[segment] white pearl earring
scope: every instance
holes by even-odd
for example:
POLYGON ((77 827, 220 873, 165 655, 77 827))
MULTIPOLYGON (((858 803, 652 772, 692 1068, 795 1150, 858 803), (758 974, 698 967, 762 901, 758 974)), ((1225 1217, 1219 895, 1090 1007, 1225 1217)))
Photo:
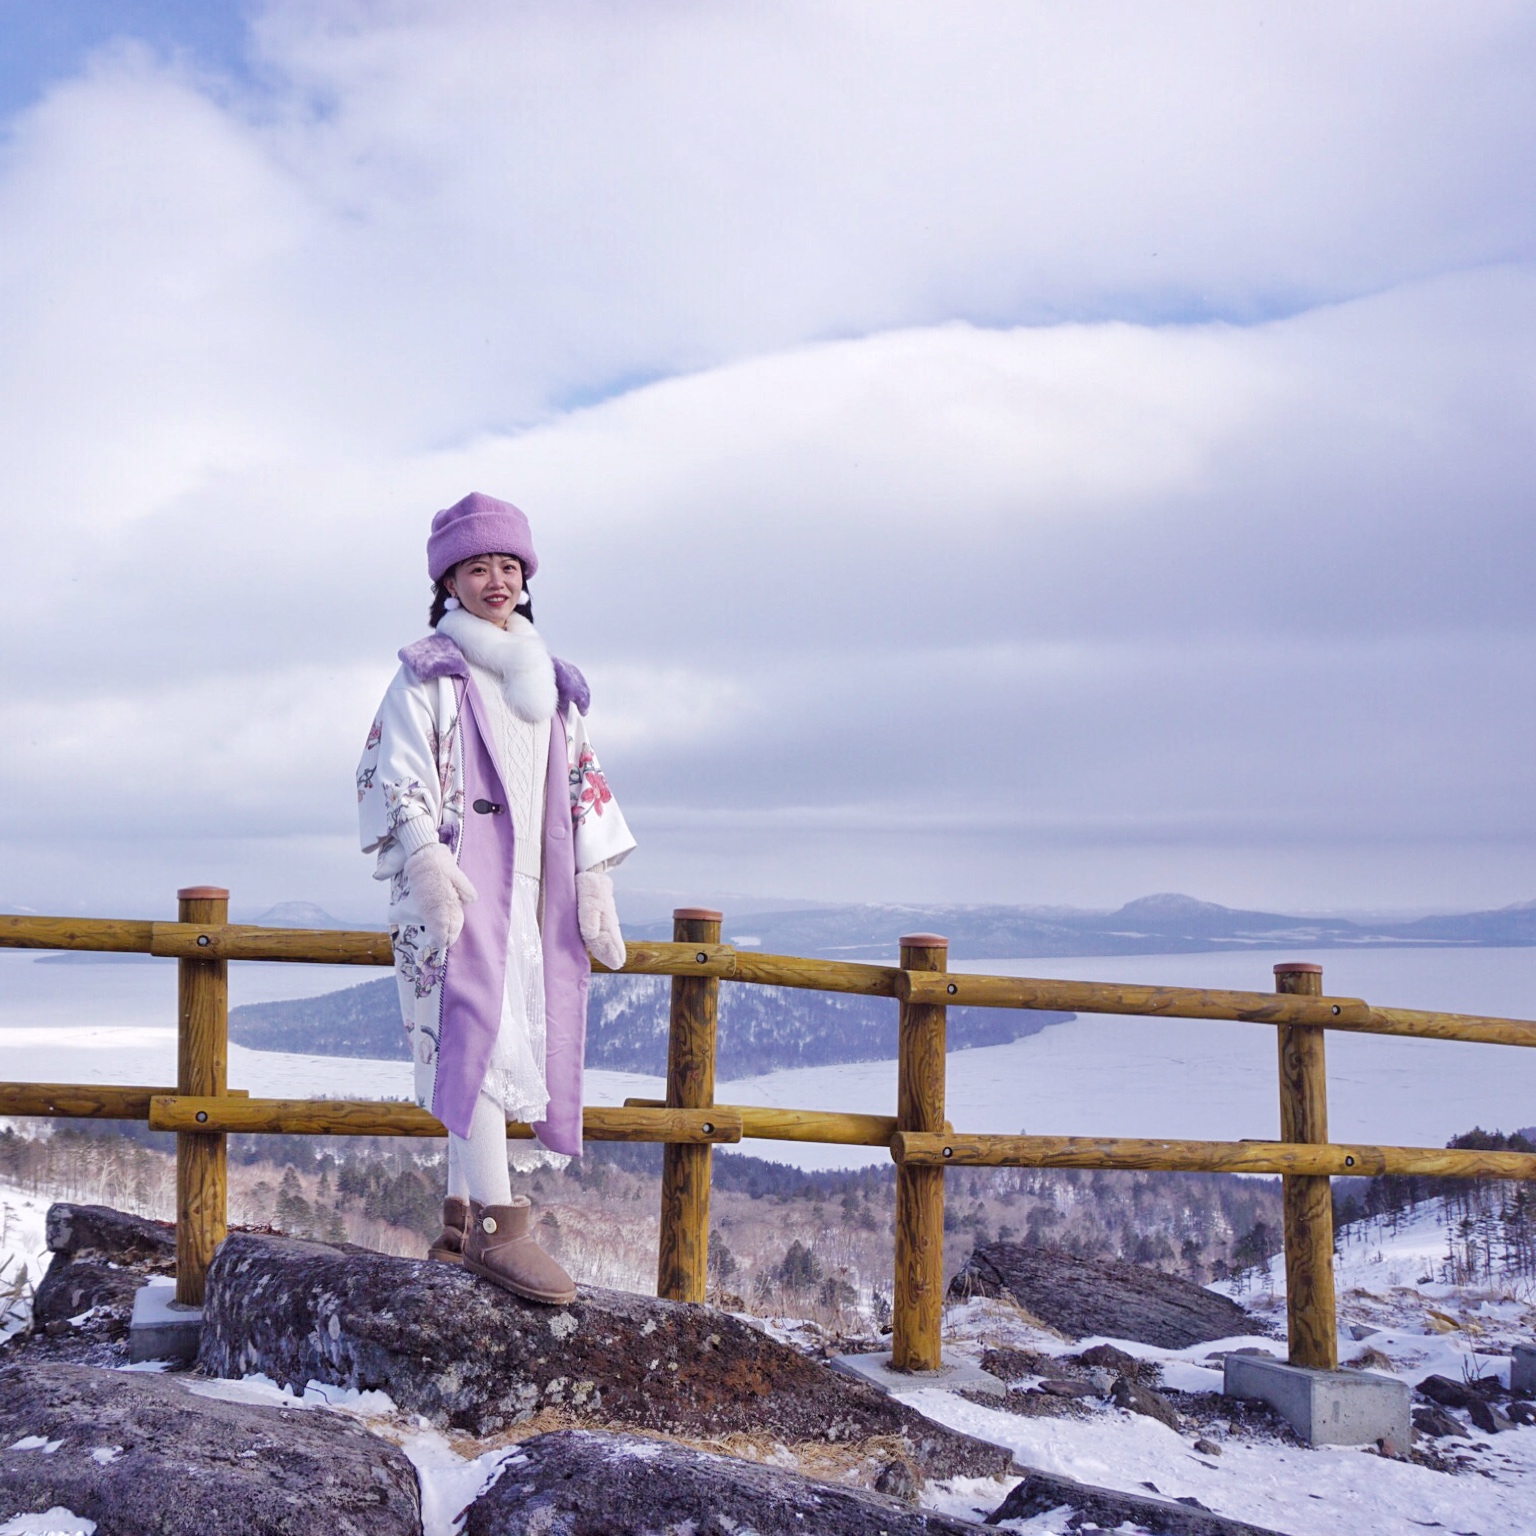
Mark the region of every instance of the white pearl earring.
POLYGON ((450 611, 459 609, 461 605, 458 599, 454 596, 450 596, 445 599, 444 605, 445 611, 450 611))
POLYGON ((516 601, 516 606, 527 606, 530 602, 530 595, 526 587, 520 593, 516 601))

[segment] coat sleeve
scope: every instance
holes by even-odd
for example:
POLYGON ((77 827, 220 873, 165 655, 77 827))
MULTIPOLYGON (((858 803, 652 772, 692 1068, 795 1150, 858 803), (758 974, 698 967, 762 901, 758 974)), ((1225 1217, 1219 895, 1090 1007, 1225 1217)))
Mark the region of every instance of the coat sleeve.
POLYGON ((567 729, 569 778, 576 869, 582 871, 606 869, 618 865, 637 845, 614 798, 588 738, 585 719, 573 705, 568 712, 567 729))
POLYGON ((375 878, 386 879, 398 871, 409 853, 438 840, 438 828, 443 819, 445 791, 440 769, 442 738, 435 706, 435 689, 402 666, 391 683, 370 728, 356 777, 362 852, 378 854, 375 878))

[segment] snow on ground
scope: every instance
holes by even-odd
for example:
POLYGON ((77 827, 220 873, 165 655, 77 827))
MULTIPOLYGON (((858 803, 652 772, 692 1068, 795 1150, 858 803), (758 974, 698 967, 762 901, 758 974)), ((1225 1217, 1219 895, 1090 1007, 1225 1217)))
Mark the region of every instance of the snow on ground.
MULTIPOLYGON (((1168 1499, 1193 1497, 1217 1513, 1297 1536, 1401 1536, 1416 1528, 1442 1527, 1447 1532, 1475 1531, 1484 1536, 1529 1536, 1536 1483, 1536 1430, 1518 1430, 1499 1437, 1499 1448, 1480 1457, 1491 1476, 1453 1475, 1379 1457, 1373 1449, 1312 1449, 1226 1437, 1220 1458, 1195 1453, 1190 1440, 1151 1419, 1109 1407, 1087 1419, 1024 1418, 940 1392, 924 1390, 906 1400, 937 1422, 1010 1448, 1023 1464, 1144 1497, 1151 1490, 1168 1499)), ((928 1504, 978 1519, 991 1509, 965 1508, 942 1488, 928 1504)), ((1045 1533, 1062 1527, 1031 1522, 1025 1529, 1045 1533)))
POLYGON ((501 1447, 474 1458, 465 1458, 456 1452, 444 1436, 425 1426, 401 1438, 400 1446, 416 1468, 421 1492, 423 1536, 458 1536, 465 1508, 489 1487, 502 1463, 518 1453, 515 1445, 501 1447))
POLYGON ((45 1194, 33 1194, 0 1180, 0 1342, 25 1328, 30 1320, 31 1289, 41 1277, 48 1260, 44 1231, 46 1214, 53 1197, 45 1194))
POLYGON ((295 1394, 261 1373, 234 1380, 187 1379, 188 1389, 199 1396, 263 1406, 318 1409, 344 1413, 361 1421, 367 1428, 397 1443, 416 1469, 422 1498, 423 1536, 457 1536, 465 1508, 489 1485, 502 1462, 517 1451, 515 1446, 502 1446, 480 1456, 461 1456, 447 1438, 418 1416, 402 1414, 389 1395, 380 1391, 361 1391, 310 1381, 302 1394, 295 1394))
MULTIPOLYGON (((1536 1524, 1536 1428, 1521 1428, 1491 1437, 1473 1428, 1467 1440, 1430 1442, 1459 1469, 1455 1474, 1382 1458, 1371 1449, 1310 1449, 1246 1434, 1219 1418, 1183 1433, 1098 1402, 1082 1417, 1026 1417, 931 1389, 910 1396, 911 1405, 938 1422, 1010 1448, 1023 1464, 1130 1493, 1194 1498, 1217 1512, 1297 1536, 1404 1536, 1413 1531, 1477 1532, 1479 1536, 1526 1536, 1536 1524), (1193 1450, 1200 1436, 1220 1445, 1220 1456, 1193 1450)), ((1345 1236, 1336 1268, 1341 1360, 1348 1362, 1371 1352, 1368 1367, 1415 1385, 1431 1372, 1452 1378, 1497 1374, 1507 1383, 1511 1344, 1536 1340, 1536 1286, 1453 1287, 1437 1280, 1448 1239, 1437 1206, 1424 1206, 1400 1222, 1356 1227, 1345 1236)), ((445 1437, 377 1392, 348 1392, 314 1383, 299 1397, 261 1377, 225 1382, 196 1380, 191 1389, 209 1396, 351 1413, 403 1447, 421 1477, 427 1536, 453 1536, 459 1512, 490 1479, 511 1448, 504 1445, 477 1456, 474 1442, 445 1437)), ((1176 1391, 1220 1393, 1220 1351, 1256 1346, 1284 1354, 1281 1341, 1256 1334, 1171 1352, 1132 1341, 1091 1339, 1070 1343, 1038 1327, 1008 1304, 979 1299, 951 1309, 946 1320, 946 1347, 977 1356, 985 1347, 1015 1347, 1058 1358, 1104 1341, 1159 1365, 1164 1386, 1176 1391)), ((34 1283, 46 1264, 44 1221, 49 1199, 0 1181, 0 1287, 25 1264, 34 1283)), ((970 1519, 988 1515, 1006 1496, 1008 1480, 959 1479, 925 1489, 924 1506, 970 1519)), ((1284 1329, 1284 1265, 1277 1259, 1261 1283, 1218 1287, 1284 1329)), ((806 1343, 810 1335, 790 1318, 758 1323, 787 1342, 806 1343)), ((1061 1527, 1048 1514, 1016 1527, 1049 1536, 1061 1527)), ((24 1325, 25 1311, 0 1326, 0 1337, 24 1325)), ((0 1536, 20 1536, 23 1528, 0 1524, 0 1536)), ((66 1523, 37 1529, 80 1530, 66 1523)))
MULTIPOLYGON (((1156 1422, 1101 1405, 1086 1418, 1027 1418, 929 1389, 910 1401, 937 1421, 1010 1447, 1023 1463, 1137 1494, 1150 1482, 1166 1497, 1194 1496, 1213 1509, 1300 1536, 1399 1536, 1412 1529, 1476 1530, 1481 1536, 1524 1535, 1535 1523, 1528 1512, 1536 1492, 1536 1429, 1524 1428, 1489 1438, 1473 1428, 1460 1459, 1484 1475, 1454 1475, 1382 1459, 1367 1450, 1310 1450, 1203 1426, 1199 1432, 1223 1445, 1220 1458, 1194 1453, 1195 1433, 1177 1434, 1156 1422)), ((1370 1367, 1415 1384, 1427 1375, 1499 1374, 1507 1383, 1510 1344, 1536 1338, 1536 1294, 1532 1287, 1456 1288, 1435 1280, 1447 1238, 1435 1207, 1425 1206, 1393 1228, 1384 1223, 1353 1229, 1343 1244, 1337 1269, 1341 1360, 1373 1351, 1370 1367)), ((194 1391, 241 1400, 334 1409, 357 1414, 399 1443, 419 1469, 434 1536, 449 1536, 456 1513, 494 1471, 505 1448, 482 1456, 403 1415, 381 1393, 348 1393, 314 1383, 299 1399, 262 1377, 240 1382, 198 1382, 194 1391)), ((1279 1341, 1259 1334, 1173 1352, 1126 1340, 1065 1341, 1032 1325, 1011 1306, 981 1299, 949 1311, 946 1347, 975 1355, 985 1347, 1015 1347, 1059 1357, 1104 1341, 1160 1365, 1164 1385, 1177 1391, 1220 1393, 1219 1351, 1247 1346, 1284 1351, 1279 1341)), ((49 1199, 0 1182, 0 1274, 13 1275, 24 1262, 34 1283, 46 1263, 44 1220, 49 1199)), ((927 1490, 929 1507, 972 1516, 991 1512, 1009 1484, 963 1480, 927 1490)), ((1284 1267, 1276 1260, 1267 1281, 1245 1287, 1219 1286, 1283 1329, 1284 1267)), ((792 1319, 756 1320, 775 1337, 804 1346, 812 1336, 792 1319)), ((4 1326, 7 1334, 24 1325, 24 1310, 4 1326)))
MULTIPOLYGON (((1455 1474, 1382 1457, 1372 1448, 1307 1448, 1243 1434, 1226 1422, 1178 1434, 1158 1422, 1099 1402, 1086 1417, 1025 1417, 932 1389, 907 1398, 920 1412, 948 1426, 1010 1448, 1023 1464, 1128 1493, 1195 1499, 1219 1513, 1297 1536, 1402 1536, 1414 1530, 1474 1531, 1480 1536, 1529 1536, 1536 1524, 1536 1428, 1525 1427, 1491 1437, 1472 1427, 1468 1439, 1429 1442, 1459 1468, 1455 1474), (1219 1457, 1195 1452, 1194 1441, 1202 1437, 1221 1446, 1219 1457)), ((1340 1255, 1337 1273, 1340 1359, 1347 1363, 1371 1351, 1366 1367, 1414 1385, 1432 1373, 1455 1379, 1496 1374, 1508 1385, 1510 1345, 1536 1339, 1536 1296, 1531 1285, 1454 1288, 1434 1280, 1447 1243, 1437 1207, 1424 1206, 1393 1229, 1384 1223, 1353 1234, 1340 1255)), ((1185 1392, 1221 1392, 1220 1353, 1244 1347, 1266 1348, 1283 1358, 1283 1343, 1263 1336, 1228 1339, 1174 1352, 1120 1339, 1063 1340, 1031 1324, 1008 1304, 980 1299, 953 1309, 946 1323, 946 1346, 975 1355, 984 1347, 1014 1347, 1058 1358, 1106 1342, 1161 1366, 1163 1386, 1185 1392)), ((931 1486, 924 1502, 945 1512, 975 1518, 997 1506, 994 1487, 931 1486)), ((1237 1299, 1284 1327, 1283 1267, 1277 1260, 1273 1283, 1237 1299)), ((1045 1536, 1062 1528, 1042 1515, 1018 1527, 1045 1536)))
POLYGON ((0 1536, 92 1536, 97 1529, 96 1522, 80 1516, 61 1506, 53 1506, 49 1510, 39 1513, 17 1515, 0 1524, 0 1536))
MULTIPOLYGON (((1461 1379, 1464 1364, 1471 1374, 1500 1375, 1507 1385, 1510 1345, 1531 1342, 1536 1332, 1536 1282, 1528 1279, 1473 1286, 1448 1285, 1439 1279, 1447 1251, 1447 1229, 1438 1203, 1422 1205, 1395 1223, 1387 1219, 1359 1224, 1342 1233, 1334 1271, 1340 1329, 1340 1359, 1346 1363, 1369 1347, 1392 1360, 1391 1372, 1414 1384, 1433 1373, 1461 1379)), ((1264 1280, 1246 1288, 1229 1281, 1212 1287, 1283 1328, 1285 1312, 1284 1261, 1277 1256, 1264 1280)))

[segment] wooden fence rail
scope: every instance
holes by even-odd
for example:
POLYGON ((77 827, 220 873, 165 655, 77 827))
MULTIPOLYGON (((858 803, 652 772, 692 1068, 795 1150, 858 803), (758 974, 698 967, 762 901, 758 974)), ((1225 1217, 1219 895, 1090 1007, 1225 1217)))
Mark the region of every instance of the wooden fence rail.
MULTIPOLYGON (((954 1166, 1066 1167, 1278 1174, 1283 1178, 1291 1360, 1318 1369, 1336 1367, 1330 1177, 1387 1173, 1536 1181, 1536 1154, 1341 1144, 1328 1141, 1325 1042, 1327 1030, 1536 1047, 1536 1021, 1374 1007, 1362 999, 1324 995, 1321 967, 1302 962, 1275 967, 1275 993, 1112 984, 953 973, 947 969, 947 941, 936 935, 907 935, 896 967, 741 951, 720 942, 720 913, 689 907, 675 913, 673 941, 629 943, 625 973, 673 977, 666 1097, 585 1110, 586 1139, 664 1144, 658 1295, 702 1302, 706 1286, 712 1146, 761 1139, 888 1148, 898 1168, 892 1362, 899 1370, 926 1371, 939 1366, 945 1169, 954 1166), (1268 1024, 1276 1029, 1281 1140, 1224 1142, 957 1133, 944 1118, 946 1017, 952 1006, 1040 1009, 1268 1024), (898 1005, 898 1101, 893 1116, 714 1103, 718 988, 721 981, 892 998, 898 1005)), ((178 1080, 175 1087, 0 1082, 0 1115, 139 1120, 177 1135, 177 1297, 201 1302, 208 1263, 226 1230, 226 1135, 234 1133, 439 1137, 446 1133, 434 1116, 410 1104, 386 1101, 262 1099, 227 1087, 229 960, 391 966, 391 941, 385 933, 265 928, 227 923, 228 892, 195 886, 180 892, 177 922, 0 916, 0 947, 142 953, 178 962, 178 1080)), ((532 1137, 532 1127, 509 1122, 509 1136, 532 1137)))
POLYGON ((1518 1180, 1536 1179, 1536 1154, 1331 1143, 1316 1145, 1277 1141, 1210 1142, 1138 1138, 1029 1135, 923 1134, 899 1131, 890 1140, 891 1155, 898 1165, 974 1167, 1048 1167, 1315 1176, 1373 1177, 1387 1174, 1518 1180))

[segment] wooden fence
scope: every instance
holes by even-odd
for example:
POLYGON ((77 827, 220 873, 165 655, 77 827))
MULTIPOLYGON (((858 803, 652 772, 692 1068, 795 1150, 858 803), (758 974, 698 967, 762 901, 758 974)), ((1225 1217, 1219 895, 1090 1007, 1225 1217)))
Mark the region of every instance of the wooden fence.
MULTIPOLYGON (((743 952, 720 942, 721 913, 689 907, 674 913, 674 942, 631 942, 624 972, 672 977, 667 1098, 585 1110, 587 1139, 664 1143, 657 1294, 692 1303, 705 1299, 712 1146, 751 1138, 887 1147, 897 1166, 892 1364, 907 1372, 938 1368, 943 1284, 944 1169, 953 1166, 1026 1166, 1282 1174, 1290 1359, 1297 1365, 1337 1368, 1330 1176, 1388 1173, 1536 1180, 1536 1154, 1334 1144, 1327 1135, 1325 1039, 1329 1030, 1536 1047, 1536 1022, 1374 1007, 1362 1000, 1324 995, 1321 967, 1301 962, 1275 967, 1275 993, 1133 986, 949 973, 945 938, 929 934, 906 935, 895 967, 743 952), (1245 1022, 1272 1026, 1277 1034, 1281 1140, 1230 1142, 966 1134, 945 1121, 946 1013, 950 1005, 1061 1010, 1245 1022), (718 992, 721 981, 891 997, 899 1012, 899 1094, 893 1116, 721 1105, 714 1102, 718 992)), ((228 961, 270 961, 389 966, 393 956, 387 934, 230 926, 227 890, 195 886, 181 891, 176 923, 0 916, 0 947, 147 953, 178 961, 178 1080, 174 1087, 0 1082, 0 1114, 140 1120, 177 1135, 177 1299, 200 1304, 208 1266, 227 1229, 225 1138, 229 1133, 442 1136, 441 1123, 413 1105, 377 1101, 256 1099, 227 1087, 228 961)), ((530 1137, 531 1127, 509 1123, 509 1135, 530 1137)))

